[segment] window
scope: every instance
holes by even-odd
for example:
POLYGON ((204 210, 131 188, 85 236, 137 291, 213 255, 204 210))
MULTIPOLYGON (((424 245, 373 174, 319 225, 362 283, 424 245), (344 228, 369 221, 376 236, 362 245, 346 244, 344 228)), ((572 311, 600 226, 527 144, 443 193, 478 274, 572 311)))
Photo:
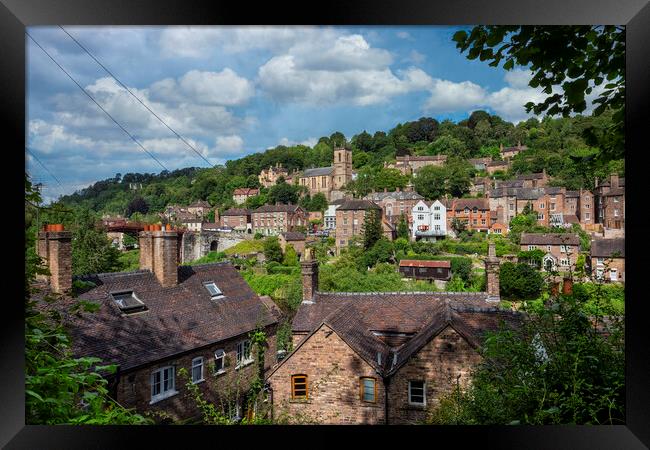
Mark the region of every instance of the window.
POLYGON ((425 381, 409 381, 408 392, 409 404, 422 406, 426 405, 425 381))
POLYGON ((237 343, 237 367, 239 367, 253 362, 253 359, 251 355, 251 344, 250 340, 245 340, 237 343))
POLYGON ((417 216, 418 220, 424 220, 424 215, 420 214, 417 216))
POLYGON ((435 229, 436 231, 440 231, 440 225, 435 225, 435 229))
POLYGON ((439 213, 435 213, 434 216, 434 220, 440 220, 441 218, 441 217, 439 213))
POLYGON ((114 301, 123 313, 128 314, 147 310, 146 305, 140 300, 137 297, 133 291, 126 291, 122 292, 110 293, 114 301))
POLYGON ((434 209, 435 211, 439 211, 440 209, 440 207, 439 206, 435 206, 434 209))
POLYGON ((291 378, 292 395, 292 399, 308 399, 308 379, 307 375, 292 375, 291 378))
POLYGON ((225 372, 225 351, 222 349, 216 350, 214 355, 215 357, 214 374, 219 374, 225 372))
POLYGON ((466 214, 469 214, 469 208, 466 207, 464 210, 465 215, 466 214))
POLYGON ((539 220, 543 220, 544 218, 544 214, 542 213, 538 213, 538 218, 539 220))
POLYGON ((475 214, 478 213, 478 208, 474 207, 473 209, 473 213, 475 214))
POLYGON ((597 260, 597 265, 600 266, 604 265, 604 258, 599 258, 595 259, 597 260))
POLYGON ((568 248, 564 245, 560 245, 560 251, 564 253, 566 253, 567 249, 568 248))
POLYGON ((560 265, 565 266, 569 266, 570 264, 569 260, 567 259, 560 259, 560 265))
POLYGON ((547 245, 547 251, 550 252, 551 250, 551 245, 547 245))
POLYGON ((481 219, 481 223, 482 225, 486 225, 486 219, 481 219))
POLYGON ((539 205, 540 209, 544 209, 545 208, 545 204, 544 203, 540 203, 539 205))
POLYGON ((203 284, 210 294, 212 299, 220 298, 224 297, 222 292, 217 286, 214 282, 207 282, 203 284))
POLYGON ((362 377, 360 380, 360 398, 362 402, 376 403, 376 379, 371 377, 362 377))
POLYGON ((203 381, 204 381, 203 374, 203 357, 197 357, 192 360, 192 371, 191 369, 192 381, 193 383, 197 383, 203 381))
POLYGON ((555 209, 555 203, 550 203, 550 208, 553 212, 555 209))
POLYGON ((618 197, 614 197, 613 200, 614 203, 618 203, 619 201, 618 197))
POLYGON ((477 219, 473 219, 473 225, 477 225, 477 219))
POLYGON ((514 211, 514 204, 509 204, 509 209, 510 211, 514 211))
POLYGON ((590 204, 585 204, 585 208, 588 209, 590 208, 590 204))
POLYGON ((619 216, 619 211, 615 209, 614 212, 614 216, 617 217, 619 216))
POLYGON ((417 209, 418 211, 422 211, 425 209, 422 207, 418 207, 417 209))
POLYGON ((590 213, 585 213, 585 220, 590 220, 590 213))
POLYGON ((617 269, 613 268, 611 269, 610 270, 610 280, 613 281, 617 281, 618 279, 618 274, 617 269))
POLYGON ((176 394, 175 386, 174 367, 172 366, 167 366, 153 371, 151 377, 151 403, 153 403, 176 394))
POLYGON ((528 249, 529 251, 534 250, 537 248, 536 245, 528 245, 528 249))

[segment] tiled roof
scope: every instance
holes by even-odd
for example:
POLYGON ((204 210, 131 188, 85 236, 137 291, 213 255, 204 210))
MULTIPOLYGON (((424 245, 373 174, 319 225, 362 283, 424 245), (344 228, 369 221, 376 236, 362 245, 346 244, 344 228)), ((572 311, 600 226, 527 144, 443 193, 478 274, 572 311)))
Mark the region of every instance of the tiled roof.
POLYGON ((345 198, 341 198, 339 199, 333 200, 329 202, 329 205, 340 205, 349 200, 345 198))
POLYGON ((235 216, 250 215, 251 213, 252 212, 248 209, 244 208, 230 208, 222 213, 221 216, 235 216))
POLYGON ((318 176, 331 175, 333 168, 332 166, 328 167, 324 167, 307 169, 303 171, 302 177, 309 177, 318 176))
POLYGON ((501 322, 515 326, 521 322, 523 315, 496 308, 487 302, 487 293, 452 293, 446 292, 390 293, 318 293, 312 304, 301 304, 293 322, 293 332, 313 332, 323 323, 329 326, 354 350, 374 368, 384 375, 391 375, 415 353, 447 326, 451 326, 475 347, 479 345, 485 332, 497 330, 501 322), (383 333, 390 334, 405 334, 399 339, 382 339, 372 333, 383 333))
POLYGON ((207 201, 203 201, 199 200, 189 205, 188 208, 193 207, 199 207, 210 208, 211 206, 207 201))
POLYGON ((278 205, 264 205, 252 211, 252 213, 275 212, 296 212, 298 209, 303 210, 299 205, 290 205, 280 204, 278 205))
POLYGON ((409 260, 403 259, 405 260, 400 260, 399 267, 420 267, 443 268, 450 268, 451 266, 450 261, 445 261, 441 260, 437 261, 429 260, 409 260))
POLYGON ((398 161, 407 161, 405 160, 414 161, 444 161, 447 159, 447 155, 443 155, 421 156, 413 156, 407 155, 405 156, 400 156, 396 157, 397 162, 398 161))
POLYGON ((574 224, 578 224, 579 222, 579 220, 575 214, 565 214, 564 216, 563 214, 563 219, 564 223, 574 224))
POLYGON ((611 239, 596 239, 591 242, 591 257, 602 257, 607 258, 612 257, 613 254, 616 253, 621 257, 625 257, 625 238, 615 238, 611 239))
POLYGON ((486 166, 491 167, 508 165, 508 162, 506 161, 492 161, 488 163, 487 162, 486 166))
POLYGON ((624 196, 625 194, 625 189, 621 187, 617 188, 612 188, 607 192, 603 193, 602 196, 624 196))
POLYGON ((567 190, 565 194, 565 197, 570 198, 577 197, 581 196, 580 195, 579 191, 570 190, 572 191, 567 190))
POLYGON ((475 207, 481 210, 489 210, 489 202, 487 198, 461 198, 454 200, 453 208, 457 211, 462 210, 466 208, 472 209, 475 207))
POLYGON ((374 192, 367 195, 364 199, 375 201, 381 201, 389 197, 394 198, 398 200, 420 200, 425 198, 418 193, 414 192, 398 191, 400 192, 394 191, 396 192, 374 192))
POLYGON ((280 234, 284 237, 285 241, 302 241, 306 239, 306 237, 303 233, 297 232, 284 232, 280 234))
POLYGON ((535 173, 531 174, 526 174, 520 175, 516 178, 518 179, 523 180, 528 180, 543 179, 545 175, 542 173, 535 173))
POLYGON ((578 235, 574 233, 522 233, 520 239, 520 245, 580 245, 580 239, 578 235))
POLYGON ((89 275, 77 278, 95 283, 96 287, 80 295, 78 299, 67 299, 59 306, 64 307, 81 299, 99 304, 99 311, 80 315, 66 314, 75 355, 100 357, 106 362, 120 365, 121 370, 126 370, 249 332, 259 324, 265 326, 277 322, 279 318, 276 311, 269 308, 251 289, 234 267, 228 263, 214 263, 203 265, 179 267, 179 285, 167 288, 162 287, 153 273, 146 271, 89 275), (148 307, 147 311, 124 316, 109 294, 109 292, 132 291, 148 307), (202 282, 213 281, 224 294, 223 298, 213 300, 202 282))
POLYGON ((233 191, 233 195, 248 195, 252 196, 253 195, 257 195, 260 191, 256 188, 238 188, 233 191))
POLYGON ((381 207, 371 201, 367 200, 352 199, 354 200, 348 200, 341 204, 337 210, 367 210, 372 209, 381 210, 381 207))

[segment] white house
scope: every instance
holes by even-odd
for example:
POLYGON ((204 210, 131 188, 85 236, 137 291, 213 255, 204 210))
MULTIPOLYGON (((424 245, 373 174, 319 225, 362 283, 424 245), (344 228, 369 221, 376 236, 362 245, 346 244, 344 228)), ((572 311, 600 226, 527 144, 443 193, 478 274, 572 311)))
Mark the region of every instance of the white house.
POLYGON ((332 200, 328 205, 328 207, 324 214, 324 224, 323 229, 328 230, 335 230, 336 226, 336 210, 340 205, 344 203, 345 199, 340 199, 332 200))
POLYGON ((413 240, 435 240, 444 237, 447 231, 446 207, 438 200, 431 202, 426 202, 421 200, 413 207, 412 212, 413 223, 412 224, 412 236, 413 240))

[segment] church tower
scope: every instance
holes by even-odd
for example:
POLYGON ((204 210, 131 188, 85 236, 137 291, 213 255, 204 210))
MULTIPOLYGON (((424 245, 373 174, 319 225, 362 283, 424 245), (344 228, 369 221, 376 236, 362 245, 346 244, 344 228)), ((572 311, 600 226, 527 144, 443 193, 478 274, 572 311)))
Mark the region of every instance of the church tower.
POLYGON ((344 148, 335 148, 334 151, 333 177, 332 184, 334 190, 341 190, 352 178, 352 151, 344 148))

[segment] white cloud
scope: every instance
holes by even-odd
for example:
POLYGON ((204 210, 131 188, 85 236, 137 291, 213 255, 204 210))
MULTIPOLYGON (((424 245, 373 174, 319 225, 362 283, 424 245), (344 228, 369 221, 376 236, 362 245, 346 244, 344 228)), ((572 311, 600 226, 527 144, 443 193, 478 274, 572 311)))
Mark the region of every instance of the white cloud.
MULTIPOLYGON (((299 142, 297 141, 291 140, 286 137, 282 137, 284 138, 281 138, 277 145, 289 146, 302 145, 310 147, 314 147, 318 142, 318 138, 312 137, 309 138, 299 142)), ((270 148, 274 148, 273 146, 271 147, 267 147, 270 148)))
POLYGON ((400 31, 396 33, 396 36, 401 39, 405 39, 412 40, 412 39, 411 35, 408 32, 404 31, 400 31))
POLYGON ((215 147, 213 151, 214 154, 222 154, 231 155, 242 154, 244 147, 244 142, 242 138, 237 135, 229 135, 227 136, 218 136, 215 141, 215 147))
POLYGON ((431 95, 424 104, 424 109, 430 112, 452 112, 460 110, 467 110, 483 103, 485 96, 485 90, 480 86, 469 81, 457 82, 447 81, 449 80, 434 79, 430 91, 431 95))
POLYGON ((197 103, 208 105, 233 106, 245 104, 254 94, 253 85, 246 79, 239 76, 231 69, 226 68, 220 72, 211 72, 192 70, 183 75, 178 81, 168 78, 159 81, 151 85, 150 92, 153 99, 175 102, 190 101, 197 103))
POLYGON ((404 57, 404 61, 409 62, 416 64, 420 64, 424 62, 426 59, 426 55, 423 54, 413 49, 405 59, 404 57))

